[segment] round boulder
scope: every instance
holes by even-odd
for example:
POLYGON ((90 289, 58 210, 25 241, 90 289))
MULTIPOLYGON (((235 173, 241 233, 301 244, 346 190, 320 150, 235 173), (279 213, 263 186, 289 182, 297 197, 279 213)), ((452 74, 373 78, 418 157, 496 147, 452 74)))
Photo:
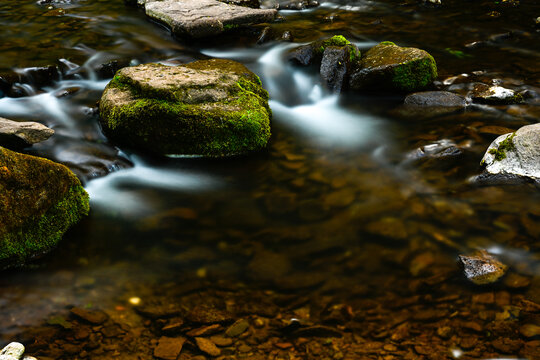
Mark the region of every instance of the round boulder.
POLYGON ((89 198, 77 177, 65 166, 45 159, 17 153, 0 147, 0 269, 22 264, 25 260, 38 256, 51 250, 58 242, 70 226, 76 223, 89 212, 89 198))
POLYGON ((103 129, 108 136, 125 145, 164 155, 199 155, 216 157, 247 153, 264 148, 270 136, 270 120, 271 112, 268 106, 268 93, 262 88, 260 79, 243 65, 231 60, 212 59, 199 61, 176 67, 154 64, 148 64, 121 69, 107 86, 100 101, 100 120, 103 129))
POLYGON ((499 136, 492 142, 481 161, 481 165, 485 166, 485 175, 495 176, 499 178, 507 176, 513 180, 515 177, 528 178, 540 183, 540 123, 524 126, 515 132, 499 136))
POLYGON ((423 50, 415 48, 400 47, 391 42, 385 41, 375 46, 366 52, 362 58, 358 67, 352 74, 350 78, 350 88, 354 90, 359 90, 363 91, 370 90, 408 92, 418 91, 427 88, 437 76, 437 70, 435 61, 431 55, 423 50))

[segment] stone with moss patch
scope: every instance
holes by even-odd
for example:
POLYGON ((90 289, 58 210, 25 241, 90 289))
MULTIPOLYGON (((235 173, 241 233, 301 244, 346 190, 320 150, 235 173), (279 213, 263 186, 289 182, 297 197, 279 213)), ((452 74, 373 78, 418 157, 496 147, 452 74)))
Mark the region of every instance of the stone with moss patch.
POLYGON ((437 78, 437 70, 435 61, 431 55, 423 50, 415 48, 400 47, 391 42, 385 41, 368 50, 363 56, 357 68, 350 77, 350 85, 351 89, 364 91, 369 90, 374 90, 404 92, 412 92, 421 90, 427 88, 437 78))
POLYGON ((501 105, 514 104, 523 102, 523 96, 513 90, 509 89, 499 86, 491 86, 484 84, 476 84, 471 92, 470 96, 474 102, 478 103, 496 105, 501 105))
POLYGON ((0 147, 0 268, 5 268, 22 264, 29 259, 50 251, 58 242, 69 227, 76 223, 89 212, 89 201, 88 196, 77 177, 66 167, 46 159, 17 153, 0 147))
POLYGON ((342 48, 347 52, 349 61, 354 62, 360 60, 360 52, 357 47, 348 40, 343 35, 336 35, 330 38, 316 41, 309 44, 300 46, 292 50, 289 54, 289 60, 299 65, 306 66, 321 62, 325 51, 329 47, 335 47, 342 48))
POLYGON ((522 127, 515 132, 500 136, 492 142, 481 161, 481 165, 485 166, 485 173, 482 178, 484 180, 488 178, 488 175, 497 175, 498 180, 503 176, 509 175, 513 178, 518 177, 532 179, 536 181, 540 181, 540 123, 529 125, 522 127))
POLYGON ((231 60, 212 59, 199 61, 176 67, 154 64, 148 64, 121 69, 107 86, 102 96, 100 104, 100 120, 104 131, 112 138, 125 145, 164 155, 199 155, 217 157, 246 153, 264 148, 270 136, 270 120, 271 112, 268 105, 268 92, 262 88, 260 79, 243 65, 231 60))

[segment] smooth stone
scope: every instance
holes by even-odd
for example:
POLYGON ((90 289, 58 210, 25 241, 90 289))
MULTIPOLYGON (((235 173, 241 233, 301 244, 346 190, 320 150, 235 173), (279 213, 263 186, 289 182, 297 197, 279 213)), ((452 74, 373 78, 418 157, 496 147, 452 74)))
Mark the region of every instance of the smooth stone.
POLYGON ((187 338, 179 337, 170 337, 162 336, 159 340, 158 344, 155 349, 153 353, 154 357, 165 360, 176 360, 181 351, 184 344, 187 338))
POLYGON ((9 147, 24 147, 47 140, 49 138, 54 134, 55 131, 42 124, 35 122, 19 122, 0 117, 0 144, 9 147))
POLYGON ((163 1, 146 1, 145 8, 146 15, 155 20, 166 24, 176 36, 186 36, 194 38, 202 38, 217 35, 235 27, 272 22, 277 15, 277 11, 273 9, 253 9, 241 6, 226 4, 216 0, 167 0, 163 1))
POLYGON ((487 150, 480 164, 484 166, 486 175, 496 175, 528 178, 536 181, 540 181, 540 123, 523 126, 514 133, 505 134, 500 136, 493 141, 487 150))
POLYGON ((233 324, 226 330, 225 334, 230 337, 236 337, 240 335, 246 331, 249 327, 249 323, 248 321, 244 319, 240 319, 233 324))
POLYGON ((83 308, 73 307, 70 311, 71 313, 79 318, 84 320, 92 324, 97 325, 103 324, 108 319, 108 315, 102 311, 96 310, 93 311, 84 309, 83 308))
POLYGON ((0 359, 5 360, 19 360, 23 355, 25 351, 25 348, 23 344, 16 342, 11 342, 0 351, 0 359), (2 359, 3 356, 6 359, 2 359))
POLYGON ((404 104, 409 106, 430 107, 466 107, 466 99, 462 96, 451 92, 443 91, 427 91, 425 92, 419 92, 408 95, 404 100, 404 104))
POLYGON ((506 272, 507 266, 497 260, 485 251, 479 251, 471 256, 461 255, 458 257, 463 267, 464 273, 467 279, 478 285, 483 285, 493 283, 500 279, 506 272))
POLYGON ((371 91, 375 90, 382 91, 411 92, 422 90, 431 85, 437 76, 437 70, 435 61, 431 55, 423 50, 415 48, 400 47, 393 43, 387 41, 379 44, 370 49, 363 55, 359 65, 352 73, 350 79, 350 88, 354 90, 365 91, 371 91))
POLYGON ((204 338, 200 337, 196 337, 195 340, 198 348, 203 352, 211 356, 215 357, 221 355, 221 351, 211 340, 204 338))

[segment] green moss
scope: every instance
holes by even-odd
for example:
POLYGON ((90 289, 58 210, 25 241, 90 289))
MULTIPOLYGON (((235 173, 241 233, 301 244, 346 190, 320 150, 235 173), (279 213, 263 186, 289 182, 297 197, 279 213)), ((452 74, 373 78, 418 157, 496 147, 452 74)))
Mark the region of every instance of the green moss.
POLYGON ((495 161, 501 161, 506 158, 506 151, 510 151, 515 149, 515 145, 513 142, 513 138, 514 138, 516 134, 515 132, 499 143, 497 149, 490 149, 489 153, 493 155, 494 155, 495 161))
POLYGON ((69 227, 77 222, 89 212, 89 202, 88 195, 82 187, 79 181, 71 171, 62 165, 54 163, 48 160, 16 153, 0 148, 0 267, 22 263, 27 259, 46 252, 55 246, 69 227))
POLYGON ((344 36, 340 35, 336 35, 324 41, 323 42, 323 47, 334 46, 342 47, 347 45, 351 43, 344 36))
POLYGON ((392 69, 392 82, 395 88, 398 90, 406 92, 410 92, 425 88, 437 77, 437 70, 435 61, 431 55, 427 56, 427 57, 402 63, 392 69))
POLYGON ((381 45, 386 45, 397 46, 394 42, 388 41, 384 41, 378 44, 381 45))
POLYGON ((264 148, 270 136, 270 122, 271 112, 268 106, 268 93, 261 86, 260 78, 248 70, 243 65, 230 61, 199 61, 185 66, 200 70, 216 69, 216 65, 223 65, 222 69, 241 75, 234 88, 227 88, 228 94, 227 100, 216 103, 212 102, 188 103, 180 100, 184 98, 183 92, 187 89, 180 88, 165 94, 160 91, 152 91, 135 86, 130 80, 121 76, 114 78, 108 86, 129 93, 132 99, 121 106, 116 107, 103 100, 100 106, 101 121, 105 131, 124 144, 162 154, 195 154, 209 156, 223 156, 243 153, 264 148))
POLYGON ((237 24, 224 24, 224 26, 223 26, 225 30, 230 30, 234 29, 239 28, 239 25, 237 24))

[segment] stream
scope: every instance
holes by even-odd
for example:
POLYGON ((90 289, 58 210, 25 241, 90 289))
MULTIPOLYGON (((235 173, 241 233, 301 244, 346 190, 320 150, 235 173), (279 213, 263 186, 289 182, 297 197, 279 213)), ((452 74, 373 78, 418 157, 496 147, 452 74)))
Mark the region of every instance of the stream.
MULTIPOLYGON (((67 232, 57 249, 26 267, 3 272, 0 277, 0 348, 11 341, 22 341, 37 359, 151 359, 163 326, 204 304, 250 320, 251 329, 231 345, 223 345, 223 358, 272 359, 464 359, 513 358, 540 359, 540 314, 522 304, 540 303, 540 191, 534 184, 475 186, 469 179, 481 172, 479 162, 491 142, 500 135, 537 122, 540 117, 540 33, 534 22, 540 14, 539 1, 445 1, 438 7, 418 1, 362 0, 321 1, 319 6, 301 11, 281 10, 282 21, 271 24, 271 39, 257 44, 263 25, 202 41, 175 40, 165 28, 146 19, 143 11, 118 0, 0 1, 0 72, 32 73, 32 68, 55 65, 55 79, 42 85, 30 74, 13 95, 0 92, 0 117, 42 123, 55 130, 55 136, 24 151, 65 164, 79 176, 90 196, 91 214, 67 232), (265 152, 225 159, 154 157, 113 144, 101 132, 96 104, 113 73, 102 64, 160 62, 172 66, 208 57, 238 60, 259 76, 270 95, 273 135, 265 152), (495 83, 531 95, 523 104, 499 106, 475 105, 460 111, 416 113, 402 106, 404 96, 392 94, 329 93, 322 85, 316 68, 298 68, 287 60, 287 52, 299 45, 340 33, 364 51, 384 40, 426 50, 436 59, 439 73, 438 83, 465 95, 475 82, 495 83), (506 276, 497 283, 480 287, 464 278, 456 257, 484 248, 510 267, 506 276), (78 323, 68 311, 72 306, 102 311, 109 316, 108 324, 89 326, 90 336, 77 338, 78 323), (417 148, 443 146, 457 145, 465 151, 455 158, 418 157, 417 148), (286 336, 295 323, 321 330, 323 335, 286 336), (279 40, 285 30, 293 34, 293 42, 279 40), (104 330, 114 325, 118 331, 108 335, 104 330), (346 335, 335 338, 329 327, 346 335)), ((211 358, 189 340, 178 359, 211 358)))

